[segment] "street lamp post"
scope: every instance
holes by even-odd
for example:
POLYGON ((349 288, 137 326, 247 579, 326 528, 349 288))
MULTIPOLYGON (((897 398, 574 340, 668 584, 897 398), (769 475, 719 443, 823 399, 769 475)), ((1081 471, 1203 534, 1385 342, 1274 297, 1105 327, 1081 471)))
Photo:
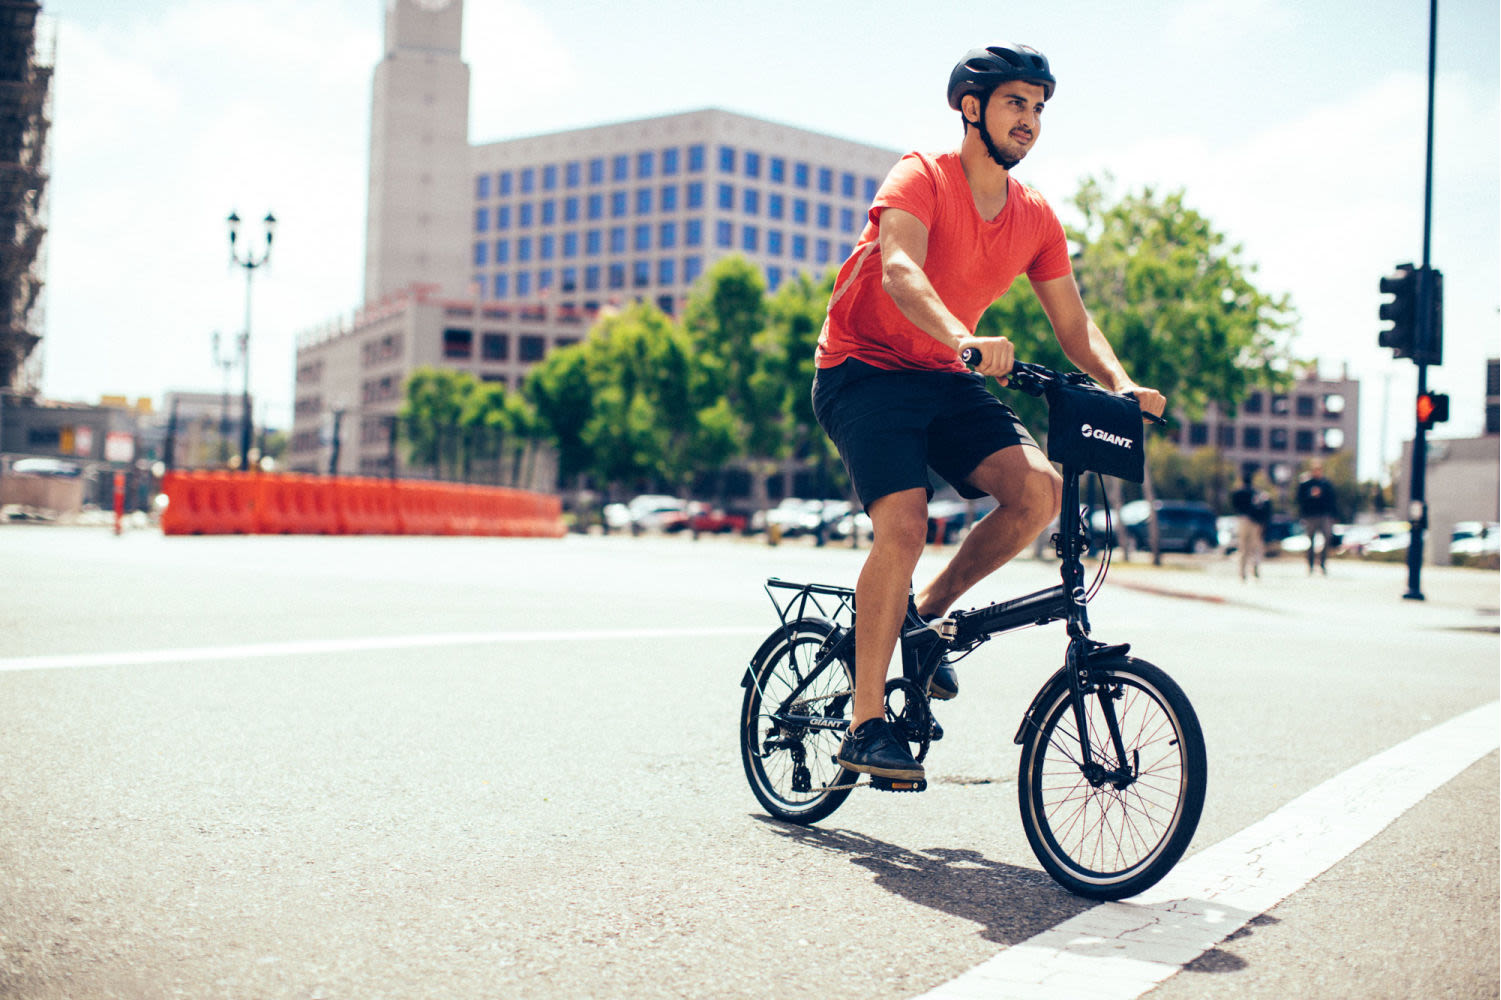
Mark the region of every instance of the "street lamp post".
MULTIPOLYGON (((217 330, 213 334, 214 363, 223 371, 223 386, 221 400, 221 411, 219 431, 219 450, 218 461, 227 464, 230 456, 229 421, 229 400, 231 372, 236 362, 234 354, 227 350, 221 351, 221 334, 217 330)), ((239 353, 243 354, 245 349, 243 333, 239 339, 239 353)))
POLYGON ((241 338, 241 361, 244 367, 244 376, 242 400, 241 455, 242 468, 249 468, 252 439, 252 415, 250 391, 250 369, 248 355, 251 325, 251 282, 255 269, 267 263, 270 255, 276 222, 274 215, 269 210, 264 219, 266 246, 258 258, 253 250, 248 249, 242 258, 237 242, 240 219, 233 211, 228 217, 229 239, 232 264, 242 266, 246 275, 245 318, 244 328, 241 338))

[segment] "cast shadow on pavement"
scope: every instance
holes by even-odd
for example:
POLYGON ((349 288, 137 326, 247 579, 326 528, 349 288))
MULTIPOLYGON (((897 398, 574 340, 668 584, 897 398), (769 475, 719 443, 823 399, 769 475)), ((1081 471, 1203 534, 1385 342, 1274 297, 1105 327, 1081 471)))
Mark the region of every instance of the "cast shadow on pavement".
POLYGON ((1068 894, 1043 872, 989 860, 977 850, 947 848, 909 849, 850 830, 806 827, 752 815, 778 835, 805 846, 849 857, 852 862, 874 873, 876 885, 917 904, 979 924, 985 940, 1008 946, 1024 941, 1093 906, 1093 902, 1068 894))

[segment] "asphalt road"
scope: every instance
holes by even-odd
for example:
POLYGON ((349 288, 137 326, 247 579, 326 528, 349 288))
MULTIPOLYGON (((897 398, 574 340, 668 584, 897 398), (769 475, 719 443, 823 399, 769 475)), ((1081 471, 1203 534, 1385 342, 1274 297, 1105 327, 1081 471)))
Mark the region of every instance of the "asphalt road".
MULTIPOLYGON (((735 733, 743 665, 775 620, 760 584, 768 576, 852 583, 862 554, 840 548, 666 539, 165 538, 146 530, 115 538, 102 529, 0 526, 0 762, 0 997, 746 997, 784 994, 915 997, 1088 909, 1040 872, 1017 821, 1013 731, 1033 692, 1057 666, 1064 642, 1057 628, 1028 630, 990 644, 962 666, 962 696, 939 711, 948 735, 928 756, 931 789, 919 796, 859 791, 827 821, 809 830, 768 821, 744 784, 735 733)), ((1403 601, 1404 567, 1335 564, 1327 579, 1275 560, 1258 584, 1241 584, 1221 557, 1165 566, 1118 565, 1092 611, 1095 633, 1169 669, 1193 698, 1207 737, 1212 788, 1191 857, 1383 750, 1498 697, 1497 575, 1426 569, 1424 603, 1403 601)), ((1327 871, 1158 987, 1153 997, 1496 997, 1498 986, 1498 772, 1492 751, 1327 871)), ((1054 565, 1025 559, 981 586, 975 604, 1049 585, 1054 565)))

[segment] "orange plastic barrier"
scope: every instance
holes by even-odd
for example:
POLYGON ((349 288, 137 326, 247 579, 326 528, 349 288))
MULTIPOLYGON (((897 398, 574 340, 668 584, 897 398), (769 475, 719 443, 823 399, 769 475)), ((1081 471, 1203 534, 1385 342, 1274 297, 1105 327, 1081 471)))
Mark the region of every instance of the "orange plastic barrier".
POLYGON ((170 471, 161 486, 169 501, 160 521, 164 535, 249 533, 268 534, 448 534, 559 538, 565 534, 559 497, 512 489, 424 481, 228 472, 170 471))

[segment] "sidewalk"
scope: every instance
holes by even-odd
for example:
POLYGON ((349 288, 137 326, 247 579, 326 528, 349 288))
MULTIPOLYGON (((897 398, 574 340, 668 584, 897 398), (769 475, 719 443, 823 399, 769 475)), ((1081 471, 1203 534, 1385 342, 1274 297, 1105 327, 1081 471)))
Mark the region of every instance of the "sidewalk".
POLYGON ((1237 559, 1223 556, 1165 557, 1163 566, 1152 566, 1149 555, 1139 554, 1130 563, 1117 559, 1110 567, 1109 585, 1183 599, 1242 605, 1298 615, 1352 613, 1369 615, 1373 609, 1389 608, 1393 621, 1414 627, 1497 631, 1501 606, 1501 576, 1491 571, 1425 565, 1421 575, 1422 601, 1405 599, 1408 572, 1405 564, 1330 559, 1327 574, 1309 573, 1306 561, 1283 556, 1263 561, 1260 579, 1240 580, 1237 559))

